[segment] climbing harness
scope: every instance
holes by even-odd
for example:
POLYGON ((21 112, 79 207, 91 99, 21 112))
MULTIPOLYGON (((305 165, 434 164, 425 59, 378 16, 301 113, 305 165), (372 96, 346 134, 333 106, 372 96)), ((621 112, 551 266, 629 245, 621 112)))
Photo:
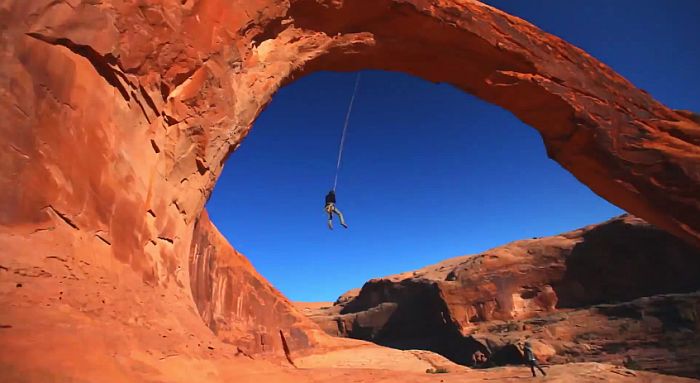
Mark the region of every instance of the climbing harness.
POLYGON ((337 162, 334 180, 333 187, 333 191, 337 189, 338 178, 344 147, 346 134, 352 110, 360 79, 360 74, 358 71, 356 78, 353 91, 348 108, 345 119, 341 136, 338 153, 337 162))

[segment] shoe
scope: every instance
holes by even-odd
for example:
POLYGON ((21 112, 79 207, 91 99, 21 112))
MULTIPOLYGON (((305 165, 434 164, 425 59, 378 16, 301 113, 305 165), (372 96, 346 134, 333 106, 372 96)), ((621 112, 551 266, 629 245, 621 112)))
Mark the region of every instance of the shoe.
POLYGON ((342 226, 347 229, 348 227, 348 225, 344 223, 341 223, 342 226))
POLYGON ((332 222, 329 221, 328 224, 329 229, 332 230, 333 230, 332 222))

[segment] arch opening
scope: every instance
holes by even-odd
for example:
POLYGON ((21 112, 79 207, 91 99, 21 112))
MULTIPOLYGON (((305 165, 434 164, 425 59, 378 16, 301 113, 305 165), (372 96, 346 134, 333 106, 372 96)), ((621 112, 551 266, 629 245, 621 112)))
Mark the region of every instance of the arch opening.
POLYGON ((257 269, 293 300, 313 301, 334 300, 339 293, 374 277, 414 269, 460 254, 477 253, 517 239, 556 234, 621 215, 622 211, 605 202, 547 157, 539 134, 507 112, 448 85, 436 85, 416 77, 395 72, 365 71, 351 123, 338 191, 339 205, 352 229, 345 231, 334 217, 333 231, 328 229, 323 197, 332 186, 338 142, 355 73, 318 72, 283 88, 257 120, 255 126, 222 173, 207 205, 208 216, 237 250, 247 255, 257 269), (309 285, 304 291, 304 281, 337 286, 325 296, 309 285), (404 266, 392 265, 391 257, 413 256, 404 266), (289 270, 295 270, 296 282, 289 280, 289 270), (370 253, 386 258, 372 261, 370 253), (318 259, 310 259, 307 254, 318 254, 318 259), (340 261, 343 266, 333 270, 340 261))

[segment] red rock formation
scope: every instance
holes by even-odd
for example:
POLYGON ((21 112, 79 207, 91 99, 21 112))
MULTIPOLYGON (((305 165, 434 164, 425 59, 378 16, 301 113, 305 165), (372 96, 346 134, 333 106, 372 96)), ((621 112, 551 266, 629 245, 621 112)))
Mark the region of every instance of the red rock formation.
POLYGON ((247 355, 274 354, 285 354, 291 360, 290 350, 301 353, 318 343, 313 335, 323 338, 319 329, 304 316, 297 311, 287 299, 258 274, 247 259, 231 247, 210 221, 207 214, 203 213, 198 220, 195 227, 189 266, 192 294, 202 319, 220 339, 235 346, 247 355))
POLYGON ((700 357, 700 293, 661 295, 638 299, 628 303, 596 305, 592 307, 572 310, 562 310, 533 318, 508 321, 492 321, 480 323, 470 330, 470 337, 489 348, 492 364, 518 363, 521 359, 520 351, 514 346, 527 339, 532 343, 536 355, 549 363, 569 363, 579 361, 612 363, 633 368, 691 377, 700 377, 700 365, 696 364, 700 357))
POLYGON ((634 217, 625 216, 556 236, 518 241, 476 255, 453 258, 418 270, 368 281, 354 299, 340 301, 332 307, 305 312, 329 334, 371 340, 383 345, 405 349, 416 348, 436 351, 457 362, 468 364, 476 351, 487 353, 495 364, 512 363, 520 360, 519 351, 511 346, 527 337, 545 339, 538 351, 546 358, 558 362, 594 360, 621 363, 624 355, 635 356, 643 368, 700 377, 700 370, 687 363, 700 355, 700 332, 694 331, 700 317, 695 315, 700 299, 694 295, 674 301, 660 298, 644 305, 634 304, 634 313, 625 322, 630 331, 614 335, 618 325, 611 317, 628 311, 602 308, 588 309, 591 305, 626 301, 657 294, 691 292, 700 289, 700 251, 634 217), (643 323, 663 320, 678 323, 673 331, 651 331, 643 323), (594 342, 581 338, 585 334, 595 334, 598 340, 594 342), (584 309, 582 313, 566 314, 571 308, 584 309), (676 356, 669 359, 669 350, 674 350, 676 356))
MULTIPOLYGON (((265 0, 65 0, 8 0, 0 3, 0 141, 0 273, 3 277, 1 320, 15 330, 1 332, 0 362, 20 374, 39 371, 36 380, 71 379, 114 381, 152 380, 147 368, 173 375, 159 358, 175 354, 203 363, 196 370, 204 382, 208 370, 225 371, 215 360, 236 350, 213 354, 201 345, 218 343, 200 319, 190 289, 189 257, 196 222, 230 152, 239 146, 258 114, 282 85, 312 71, 372 68, 403 71, 435 82, 447 82, 506 108, 541 132, 551 156, 597 193, 624 208, 696 244, 700 243, 698 148, 699 126, 692 114, 671 111, 580 50, 521 20, 474 1, 412 0, 295 0, 288 2, 265 0), (83 334, 115 334, 106 345, 97 345, 82 371, 75 368, 68 355, 47 356, 36 349, 68 349, 89 339, 75 343, 69 332, 84 320, 83 334)), ((169 364, 185 363, 168 356, 169 364)))

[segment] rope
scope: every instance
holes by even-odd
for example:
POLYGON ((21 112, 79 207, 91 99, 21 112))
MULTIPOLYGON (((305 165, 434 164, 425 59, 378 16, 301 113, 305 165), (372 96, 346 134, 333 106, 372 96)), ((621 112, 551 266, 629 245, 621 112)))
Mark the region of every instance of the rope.
POLYGON ((333 187, 333 191, 335 191, 337 186, 338 178, 344 147, 346 134, 352 110, 360 79, 360 74, 358 71, 352 95, 348 108, 345 119, 340 141, 337 162, 334 182, 333 187))

